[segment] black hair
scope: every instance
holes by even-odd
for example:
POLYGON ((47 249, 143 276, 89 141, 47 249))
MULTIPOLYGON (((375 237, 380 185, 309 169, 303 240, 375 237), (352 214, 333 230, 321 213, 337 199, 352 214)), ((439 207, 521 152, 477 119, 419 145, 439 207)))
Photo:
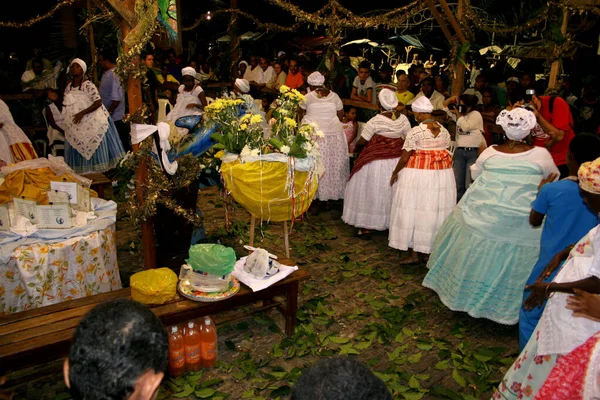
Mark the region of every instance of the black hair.
POLYGON ((358 110, 357 109, 357 107, 352 105, 344 105, 344 113, 346 113, 350 111, 352 109, 358 110))
POLYGON ((98 400, 122 400, 128 398, 134 391, 135 384, 139 377, 147 371, 162 372, 166 370, 168 363, 168 336, 161 322, 146 306, 128 299, 117 299, 99 305, 83 317, 76 329, 68 358, 69 364, 69 380, 73 399, 98 400))
POLYGON ((371 63, 369 61, 365 60, 363 60, 359 65, 359 69, 368 69, 370 72, 371 67, 371 63))
POLYGON ((400 69, 396 71, 396 78, 398 78, 402 75, 407 75, 405 70, 400 69))
POLYGON ((423 86, 423 85, 426 81, 430 83, 433 87, 435 90, 435 81, 433 77, 429 76, 428 76, 421 81, 421 86, 423 86))
POLYGON ((478 100, 477 96, 468 94, 463 94, 459 96, 459 100, 463 102, 467 107, 469 107, 471 111, 475 110, 477 106, 478 102, 478 100))
POLYGON ((520 85, 519 84, 516 88, 509 93, 508 100, 513 105, 517 102, 525 99, 525 94, 526 96, 525 89, 520 85))
POLYGON ((43 68, 43 60, 40 58, 35 58, 31 61, 31 65, 33 68, 33 64, 38 64, 42 66, 43 68))
POLYGON ((393 73, 393 67, 388 64, 383 64, 380 69, 380 72, 384 72, 393 73))
POLYGON ((151 52, 142 52, 140 58, 142 61, 146 60, 147 56, 151 55, 153 56, 155 55, 151 52))
POLYGON ((117 57, 115 53, 114 52, 110 50, 104 49, 99 52, 99 56, 100 56, 104 57, 102 58, 109 61, 112 63, 116 63, 116 59, 117 57))
POLYGON ((362 363, 354 359, 343 357, 337 357, 319 361, 310 368, 304 371, 292 391, 291 400, 391 400, 392 396, 381 379, 376 376, 362 363))
POLYGON ((488 86, 489 87, 485 87, 481 92, 482 96, 487 92, 491 94, 492 95, 492 99, 491 104, 497 104, 497 96, 496 92, 493 88, 488 86))
POLYGON ((587 133, 580 133, 571 140, 569 147, 569 151, 572 155, 575 161, 580 165, 586 162, 593 161, 600 157, 600 138, 597 134, 587 133))

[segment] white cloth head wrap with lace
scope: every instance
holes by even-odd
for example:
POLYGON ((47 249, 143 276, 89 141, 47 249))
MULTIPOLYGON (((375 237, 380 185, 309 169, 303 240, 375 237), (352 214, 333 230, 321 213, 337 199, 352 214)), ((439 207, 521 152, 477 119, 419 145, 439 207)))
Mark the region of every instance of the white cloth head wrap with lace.
POLYGON ((242 93, 248 93, 250 90, 250 85, 248 80, 244 79, 238 79, 240 78, 236 79, 235 84, 242 93))
POLYGON ((321 86, 325 83, 325 78, 320 72, 316 71, 314 72, 308 76, 307 81, 309 85, 314 86, 321 86))
POLYGON ((76 63, 81 67, 83 71, 83 75, 85 75, 87 71, 87 65, 83 60, 79 58, 74 58, 76 59, 73 59, 70 65, 76 63))
POLYGON ((537 122, 535 115, 530 111, 524 108, 518 107, 510 111, 504 110, 497 117, 496 123, 502 127, 507 137, 512 140, 522 140, 530 134, 531 129, 533 129, 537 122))
POLYGON ((418 113, 431 113, 433 110, 433 106, 431 102, 427 97, 423 96, 421 96, 412 103, 411 106, 412 111, 418 113))
POLYGON ((389 111, 395 109, 398 105, 398 99, 395 92, 389 89, 384 88, 379 92, 378 98, 379 102, 383 108, 389 111))
POLYGON ((197 73, 193 67, 186 67, 181 70, 182 76, 191 76, 195 78, 197 73))

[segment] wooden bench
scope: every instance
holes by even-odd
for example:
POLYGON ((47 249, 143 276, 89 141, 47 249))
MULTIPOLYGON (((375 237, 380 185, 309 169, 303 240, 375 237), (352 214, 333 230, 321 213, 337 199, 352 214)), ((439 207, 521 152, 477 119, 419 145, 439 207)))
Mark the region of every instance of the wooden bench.
MULTIPOLYGON (((82 317, 97 305, 118 298, 130 298, 130 289, 127 288, 13 314, 0 316, 0 365, 7 371, 13 371, 58 359, 67 355, 73 333, 82 317)), ((309 278, 309 272, 299 269, 283 280, 261 291, 254 292, 241 283, 239 293, 228 299, 212 303, 195 302, 180 296, 175 300, 162 305, 149 306, 166 326, 175 324, 207 315, 213 315, 262 301, 262 305, 255 306, 250 309, 214 321, 218 324, 245 318, 253 313, 276 308, 285 316, 285 335, 293 335, 295 331, 299 283, 309 278), (274 296, 285 296, 286 304, 276 300, 274 296)), ((289 261, 281 260, 285 264, 292 265, 289 261)))
POLYGON ((83 176, 91 180, 92 180, 91 189, 96 191, 98 193, 98 197, 104 199, 104 185, 113 183, 108 177, 102 173, 95 173, 91 174, 87 174, 83 176))

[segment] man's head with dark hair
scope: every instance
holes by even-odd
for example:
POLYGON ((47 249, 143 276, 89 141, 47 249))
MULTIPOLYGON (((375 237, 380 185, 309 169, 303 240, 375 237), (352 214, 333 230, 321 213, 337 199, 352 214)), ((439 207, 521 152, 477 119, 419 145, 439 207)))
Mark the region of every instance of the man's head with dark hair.
POLYGON ((396 78, 398 78, 402 75, 406 75, 406 71, 405 71, 401 69, 400 69, 398 70, 397 70, 395 74, 396 76, 396 78))
POLYGON ((580 165, 587 162, 593 161, 600 157, 600 138, 597 134, 591 133, 580 133, 573 138, 570 143, 567 155, 567 163, 569 167, 570 174, 576 176, 580 165))
POLYGON ((421 89, 423 93, 427 98, 431 97, 435 89, 435 82, 433 78, 431 77, 425 77, 421 82, 421 89))
POLYGON ((516 86, 508 95, 508 103, 513 106, 523 104, 525 101, 526 94, 524 88, 520 86, 516 86))
POLYGON ((478 99, 475 95, 465 94, 464 94, 459 96, 459 102, 467 106, 468 113, 476 109, 478 103, 478 99))
POLYGON ((36 76, 42 74, 44 68, 43 67, 43 60, 40 58, 36 58, 31 61, 31 67, 36 76))
POLYGON ((364 83, 366 81, 370 74, 371 67, 371 63, 367 60, 363 60, 359 65, 358 72, 358 74, 360 81, 364 83))
POLYGON ((98 63, 104 71, 106 71, 110 69, 115 66, 116 61, 116 57, 115 53, 109 50, 103 50, 99 52, 98 57, 98 63))
POLYGON ((379 71, 379 77, 380 83, 392 83, 393 69, 389 64, 385 64, 383 65, 382 65, 379 71))
POLYGON ((297 382, 292 392, 291 400, 391 400, 392 396, 381 379, 377 377, 363 364, 356 360, 344 357, 337 357, 320 361, 304 372, 297 382))
POLYGON ((84 316, 76 329, 68 358, 64 365, 65 382, 75 400, 122 400, 130 398, 149 400, 153 398, 160 384, 168 364, 168 336, 160 321, 146 306, 128 299, 118 299, 101 304, 84 316))

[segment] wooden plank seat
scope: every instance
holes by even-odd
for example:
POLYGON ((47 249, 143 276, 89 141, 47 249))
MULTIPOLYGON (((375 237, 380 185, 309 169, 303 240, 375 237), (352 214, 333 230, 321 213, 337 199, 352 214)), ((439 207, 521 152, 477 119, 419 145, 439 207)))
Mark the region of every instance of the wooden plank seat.
POLYGON ((88 179, 92 180, 91 189, 97 192, 99 198, 104 198, 104 185, 113 183, 108 177, 102 173, 94 173, 90 174, 83 175, 88 179))
MULTIPOLYGON (((67 355, 73 333, 82 317, 100 303, 119 298, 130 298, 130 289, 127 288, 13 314, 0 316, 0 364, 5 371, 12 371, 58 359, 67 355)), ((293 336, 295 329, 299 283, 309 278, 309 272, 299 269, 283 280, 263 290, 255 292, 241 283, 239 293, 228 299, 212 303, 195 302, 180 296, 171 302, 161 305, 151 305, 150 307, 166 326, 175 324, 206 315, 213 315, 259 302, 263 304, 220 318, 214 318, 217 324, 245 318, 253 313, 276 308, 285 316, 285 333, 293 336), (285 304, 275 299, 276 296, 284 296, 286 300, 285 304)), ((293 265, 286 261, 282 260, 284 264, 293 265)))

